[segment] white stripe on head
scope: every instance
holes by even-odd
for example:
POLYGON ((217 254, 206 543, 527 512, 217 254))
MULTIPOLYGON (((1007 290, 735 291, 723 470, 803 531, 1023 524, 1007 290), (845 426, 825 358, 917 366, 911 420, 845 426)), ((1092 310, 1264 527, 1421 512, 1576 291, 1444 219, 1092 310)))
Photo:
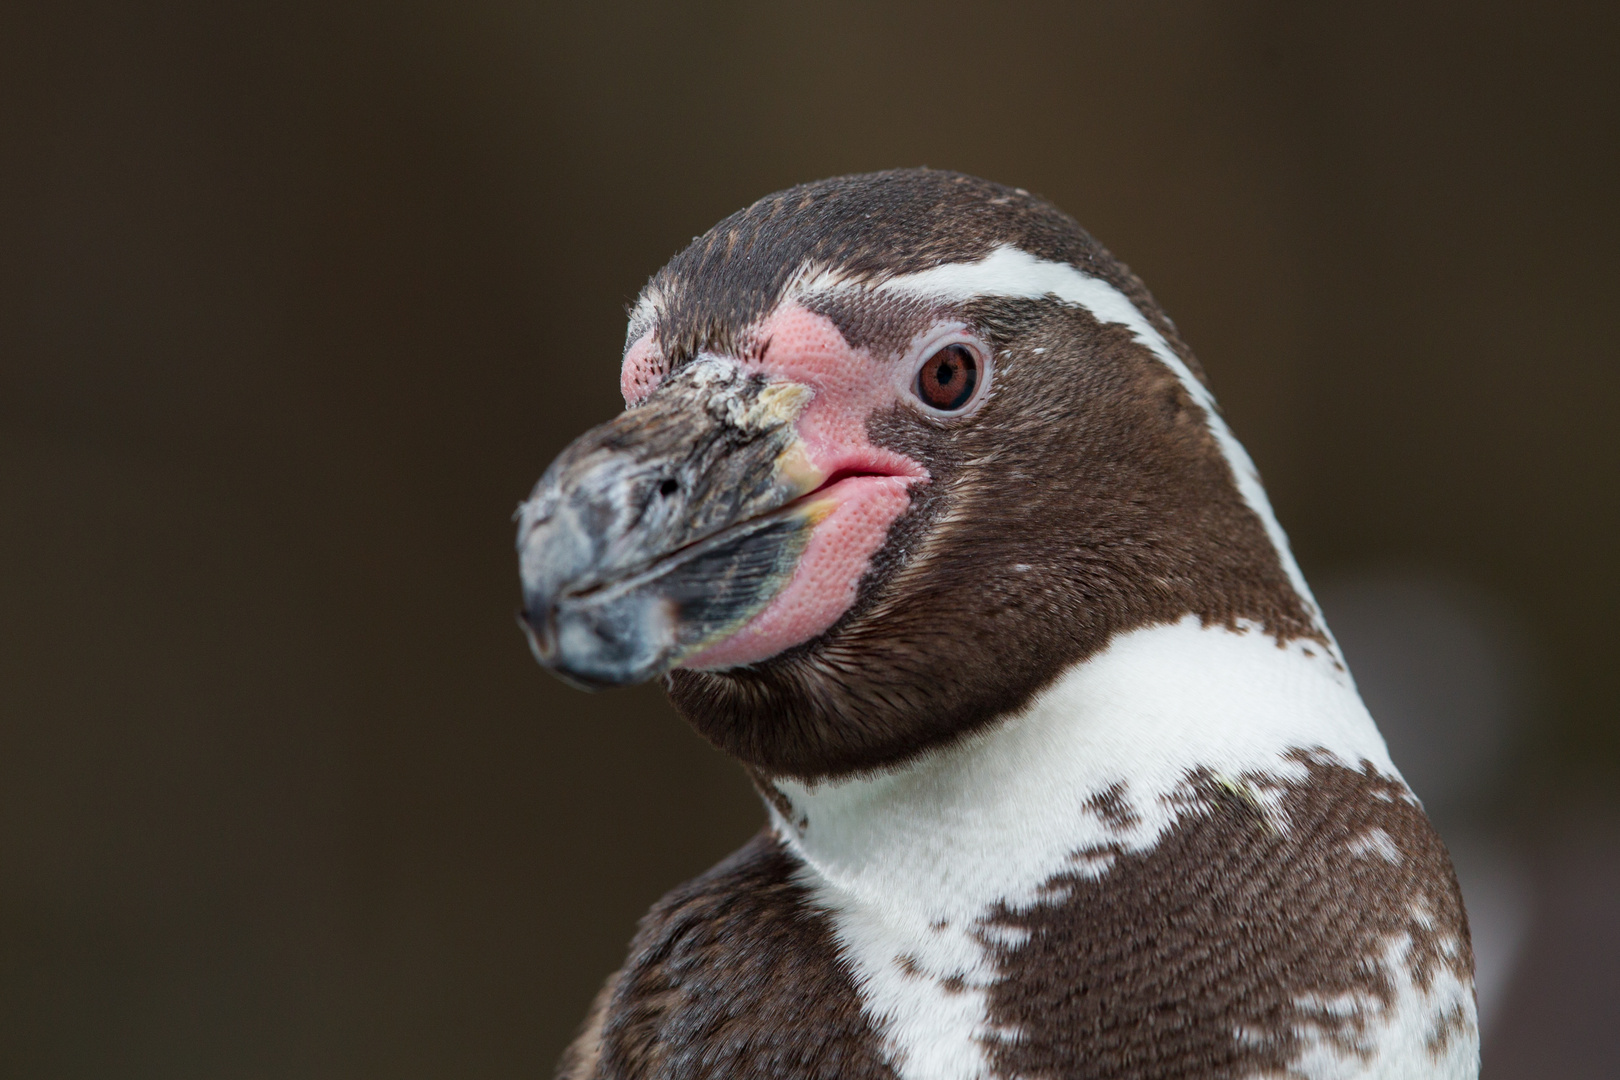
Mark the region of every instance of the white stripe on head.
POLYGON ((1209 429, 1227 461, 1243 499, 1260 520, 1274 546, 1286 575, 1324 634, 1328 633, 1316 602, 1294 558, 1285 533, 1275 515, 1251 458, 1224 420, 1210 391, 1128 297, 1103 279, 1088 275, 1070 264, 1041 259, 1011 245, 1002 245, 978 261, 943 264, 923 271, 886 278, 870 284, 841 281, 829 273, 804 274, 796 294, 806 296, 860 287, 874 293, 954 303, 994 297, 1034 299, 1050 298, 1088 310, 1099 321, 1124 326, 1165 365, 1169 367, 1206 414, 1209 429))

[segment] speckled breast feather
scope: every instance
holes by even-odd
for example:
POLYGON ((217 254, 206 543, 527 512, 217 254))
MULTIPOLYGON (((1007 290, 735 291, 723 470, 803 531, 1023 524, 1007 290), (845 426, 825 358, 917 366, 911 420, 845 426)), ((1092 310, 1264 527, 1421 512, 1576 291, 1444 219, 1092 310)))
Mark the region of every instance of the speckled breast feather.
POLYGON ((1468 1077, 1478 1065, 1467 924, 1445 851, 1397 773, 1344 674, 1327 654, 1251 632, 1206 628, 1193 622, 1136 632, 1072 673, 1009 724, 891 775, 814 785, 782 783, 773 827, 716 870, 672 894, 645 919, 625 968, 610 984, 561 1075, 569 1077, 704 1077, 1468 1077))

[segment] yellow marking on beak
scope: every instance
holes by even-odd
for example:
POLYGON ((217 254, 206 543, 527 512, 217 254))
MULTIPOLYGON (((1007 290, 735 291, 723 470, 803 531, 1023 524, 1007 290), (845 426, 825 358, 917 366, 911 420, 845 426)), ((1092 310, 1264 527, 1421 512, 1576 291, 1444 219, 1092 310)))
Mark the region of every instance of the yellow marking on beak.
POLYGON ((808 387, 801 384, 789 382, 770 383, 761 390, 751 411, 763 411, 786 422, 793 422, 813 398, 814 392, 808 387))
POLYGON ((817 526, 835 510, 837 505, 836 500, 829 498, 820 498, 805 503, 798 511, 798 516, 807 521, 813 527, 817 526))
POLYGON ((814 490, 824 482, 827 474, 815 466, 810 459, 802 442, 795 438, 776 458, 775 469, 780 480, 796 493, 806 493, 814 490))
POLYGON ((723 400, 728 422, 746 431, 768 432, 792 424, 814 396, 814 392, 808 387, 795 383, 783 382, 766 385, 750 398, 733 387, 726 389, 723 400))

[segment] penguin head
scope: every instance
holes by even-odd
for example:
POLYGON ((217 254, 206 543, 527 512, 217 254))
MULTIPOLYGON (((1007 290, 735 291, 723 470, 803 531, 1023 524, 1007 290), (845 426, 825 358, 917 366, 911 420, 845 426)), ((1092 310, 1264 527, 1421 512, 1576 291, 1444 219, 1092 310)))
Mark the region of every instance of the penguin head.
POLYGON ((814 779, 891 766, 997 721, 1123 631, 1189 617, 1288 638, 1326 638, 1247 457, 1220 419, 1196 361, 1141 283, 1067 215, 1029 193, 946 171, 900 170, 825 180, 772 195, 719 223, 653 276, 632 311, 620 376, 626 411, 568 446, 520 509, 518 542, 525 598, 522 619, 538 660, 569 681, 592 688, 662 678, 677 708, 709 739, 763 774, 814 779))

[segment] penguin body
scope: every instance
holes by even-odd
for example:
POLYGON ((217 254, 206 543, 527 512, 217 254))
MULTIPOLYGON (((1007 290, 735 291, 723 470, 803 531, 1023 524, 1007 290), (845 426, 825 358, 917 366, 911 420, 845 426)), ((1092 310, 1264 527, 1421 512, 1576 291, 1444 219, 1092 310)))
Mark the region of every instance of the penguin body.
POLYGON ((819 182, 772 196, 722 222, 653 277, 633 313, 622 376, 628 411, 564 451, 523 508, 519 535, 530 637, 541 663, 589 687, 662 677, 682 715, 750 770, 771 822, 746 848, 655 906, 561 1066, 567 1078, 1395 1077, 1476 1077, 1478 1060, 1468 928, 1448 856, 1392 762, 1296 566, 1251 463, 1222 420, 1194 358, 1138 280, 1065 215, 1029 194, 949 172, 906 170, 819 182))

